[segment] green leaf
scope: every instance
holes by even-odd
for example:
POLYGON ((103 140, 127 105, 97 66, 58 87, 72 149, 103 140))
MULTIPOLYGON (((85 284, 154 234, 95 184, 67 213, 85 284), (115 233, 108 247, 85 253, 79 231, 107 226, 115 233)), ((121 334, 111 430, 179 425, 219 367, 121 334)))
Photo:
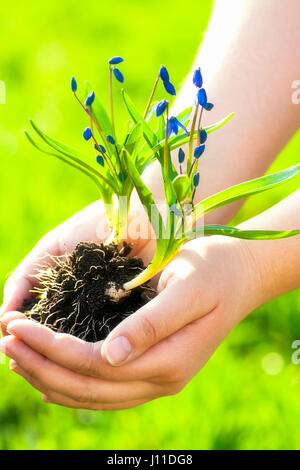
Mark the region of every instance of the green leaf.
POLYGON ((88 171, 92 173, 105 183, 117 194, 119 190, 115 183, 110 175, 104 176, 92 167, 84 162, 82 159, 83 158, 80 152, 48 136, 44 133, 41 130, 33 121, 34 120, 29 119, 30 123, 33 128, 37 133, 50 147, 64 155, 74 161, 78 165, 84 167, 88 171))
POLYGON ((130 115, 134 121, 136 123, 140 121, 142 123, 144 136, 147 142, 151 148, 155 145, 157 144, 157 138, 156 136, 143 117, 135 107, 133 103, 123 88, 122 93, 123 99, 127 109, 130 115))
POLYGON ((192 111, 193 107, 192 106, 187 108, 182 111, 176 116, 179 121, 183 124, 190 118, 192 111))
POLYGON ((251 180, 242 183, 226 189, 199 202, 195 207, 195 219, 212 210, 248 196, 269 190, 295 176, 300 172, 300 163, 289 168, 275 173, 251 180))
POLYGON ((237 238, 253 240, 269 240, 286 238, 300 234, 300 230, 283 230, 279 231, 267 230, 244 230, 233 227, 226 226, 220 225, 209 225, 193 229, 185 234, 185 239, 193 238, 198 235, 220 235, 232 237, 237 238))
POLYGON ((137 148, 143 136, 143 127, 141 122, 139 120, 133 127, 130 133, 125 146, 126 149, 131 156, 135 155, 137 151, 137 148))
POLYGON ((220 128, 232 118, 235 114, 236 113, 230 113, 230 114, 226 116, 226 117, 219 121, 207 127, 204 127, 205 131, 208 133, 210 133, 220 128))
POLYGON ((29 131, 25 130, 25 134, 30 143, 36 148, 40 151, 46 154, 53 156, 67 164, 75 168, 83 173, 91 179, 93 180, 97 187, 100 192, 102 198, 103 191, 103 187, 97 177, 92 174, 92 173, 81 166, 74 163, 53 150, 54 151, 49 151, 49 147, 46 145, 39 143, 36 142, 31 136, 28 132, 29 131))

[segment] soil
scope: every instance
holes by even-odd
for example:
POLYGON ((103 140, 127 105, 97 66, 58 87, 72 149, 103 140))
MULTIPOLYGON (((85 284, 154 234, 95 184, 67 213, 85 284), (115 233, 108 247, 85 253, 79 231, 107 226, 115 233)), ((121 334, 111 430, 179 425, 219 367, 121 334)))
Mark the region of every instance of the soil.
POLYGON ((31 301, 25 301, 21 310, 30 318, 41 323, 58 332, 68 333, 90 342, 94 342, 104 339, 113 328, 125 318, 136 311, 149 300, 153 291, 147 284, 138 287, 127 293, 122 288, 123 284, 132 279, 145 268, 141 259, 136 257, 128 257, 132 247, 125 243, 121 248, 113 244, 105 246, 89 242, 83 242, 78 244, 74 251, 62 261, 57 259, 56 265, 40 272, 38 276, 41 288, 36 291, 39 295, 31 301))

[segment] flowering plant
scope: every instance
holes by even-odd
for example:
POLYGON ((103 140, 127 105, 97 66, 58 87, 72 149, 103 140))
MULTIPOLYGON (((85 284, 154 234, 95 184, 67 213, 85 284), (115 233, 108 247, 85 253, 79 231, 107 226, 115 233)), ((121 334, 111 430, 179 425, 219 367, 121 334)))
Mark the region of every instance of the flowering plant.
POLYGON ((96 167, 90 165, 78 151, 48 136, 30 119, 31 126, 40 140, 36 140, 29 132, 25 131, 27 137, 34 146, 43 152, 56 157, 81 171, 94 181, 98 188, 105 207, 111 231, 111 235, 106 243, 119 243, 128 223, 129 204, 124 207, 121 200, 125 197, 129 203, 133 188, 135 188, 151 222, 156 238, 156 251, 153 259, 149 266, 134 278, 123 285, 126 292, 144 283, 164 268, 176 254, 185 241, 200 234, 208 235, 212 234, 251 239, 270 239, 287 237, 300 233, 298 230, 282 231, 246 230, 220 225, 206 225, 198 227, 194 224, 209 211, 247 196, 268 190, 294 176, 300 171, 300 165, 296 165, 282 171, 242 183, 222 191, 194 204, 195 194, 200 182, 198 167, 199 158, 203 155, 208 135, 222 126, 232 117, 233 113, 213 125, 202 127, 203 112, 209 112, 214 106, 208 101, 200 68, 195 70, 193 77, 193 84, 196 89, 195 108, 189 107, 176 116, 170 116, 169 102, 166 98, 158 102, 154 101, 155 92, 160 81, 168 94, 175 96, 176 92, 165 66, 161 66, 143 115, 139 112, 123 88, 122 96, 130 118, 125 138, 121 138, 115 129, 113 90, 113 79, 123 83, 124 77, 118 66, 124 61, 120 56, 114 56, 109 61, 110 117, 102 105, 91 86, 86 82, 85 101, 81 101, 77 94, 77 83, 74 76, 71 81, 71 89, 76 99, 89 118, 89 126, 84 129, 83 136, 86 141, 92 142, 96 167), (156 160, 160 163, 167 211, 165 221, 154 201, 153 195, 142 179, 143 170, 156 160), (114 194, 119 202, 117 212, 113 208, 113 198, 114 194), (178 165, 174 163, 174 152, 177 148, 178 165), (187 151, 182 150, 186 143, 187 151), (157 124, 153 130, 153 122, 157 124))

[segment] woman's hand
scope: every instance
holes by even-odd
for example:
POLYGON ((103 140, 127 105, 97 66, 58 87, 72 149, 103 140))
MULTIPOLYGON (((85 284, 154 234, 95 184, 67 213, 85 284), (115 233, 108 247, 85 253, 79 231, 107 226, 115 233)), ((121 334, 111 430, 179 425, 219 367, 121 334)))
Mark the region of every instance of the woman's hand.
POLYGON ((88 343, 68 335, 55 333, 44 326, 26 319, 16 319, 13 312, 3 317, 2 326, 7 336, 0 341, 0 348, 12 359, 11 368, 44 394, 43 400, 70 407, 94 409, 122 409, 138 405, 158 397, 178 393, 206 362, 219 344, 239 320, 256 306, 256 301, 259 297, 260 279, 245 242, 222 237, 212 237, 205 239, 198 239, 187 243, 162 274, 158 287, 159 295, 116 327, 104 342, 88 343))
MULTIPOLYGON (((0 318, 6 312, 16 310, 22 306, 24 300, 29 298, 33 295, 30 291, 39 284, 35 276, 38 270, 48 265, 54 265, 55 261, 54 257, 63 256, 68 252, 72 252, 79 242, 90 241, 99 243, 105 240, 109 234, 109 229, 105 214, 104 206, 102 201, 96 201, 73 216, 44 236, 14 271, 7 281, 4 288, 4 299, 3 304, 0 310, 0 318)), ((132 254, 140 256, 146 264, 149 262, 155 249, 155 241, 149 237, 147 238, 139 238, 139 225, 150 226, 145 211, 135 195, 132 204, 131 202, 127 242, 133 242, 133 249, 132 254), (135 239, 130 238, 130 233, 133 238, 135 239)))

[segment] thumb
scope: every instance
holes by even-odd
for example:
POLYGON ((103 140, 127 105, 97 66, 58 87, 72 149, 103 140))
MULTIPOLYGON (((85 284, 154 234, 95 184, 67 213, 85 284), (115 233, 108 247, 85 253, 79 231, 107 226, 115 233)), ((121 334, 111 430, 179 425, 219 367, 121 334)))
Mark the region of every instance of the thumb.
POLYGON ((138 357, 155 344, 179 330, 189 323, 204 315, 211 312, 215 306, 205 295, 204 288, 193 280, 189 283, 189 279, 176 279, 176 276, 170 276, 163 290, 157 296, 144 306, 124 320, 110 333, 104 342, 101 349, 102 359, 114 366, 122 365, 138 357))

